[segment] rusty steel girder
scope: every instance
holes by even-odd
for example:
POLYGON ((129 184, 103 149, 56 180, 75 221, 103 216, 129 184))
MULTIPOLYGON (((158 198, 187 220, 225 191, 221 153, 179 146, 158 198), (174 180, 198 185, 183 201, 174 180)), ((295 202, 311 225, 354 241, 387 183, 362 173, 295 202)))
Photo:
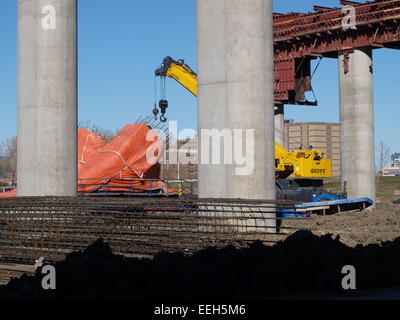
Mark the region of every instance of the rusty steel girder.
POLYGON ((309 72, 312 60, 321 57, 337 58, 340 54, 348 54, 356 48, 366 47, 377 48, 387 48, 400 49, 400 28, 399 24, 400 14, 400 0, 381 0, 362 3, 347 1, 339 1, 343 6, 353 6, 354 10, 355 29, 351 28, 344 28, 343 22, 348 13, 341 8, 331 8, 314 6, 315 13, 304 13, 274 14, 275 60, 275 99, 277 104, 314 104, 304 101, 304 92, 311 90, 311 79, 309 72))

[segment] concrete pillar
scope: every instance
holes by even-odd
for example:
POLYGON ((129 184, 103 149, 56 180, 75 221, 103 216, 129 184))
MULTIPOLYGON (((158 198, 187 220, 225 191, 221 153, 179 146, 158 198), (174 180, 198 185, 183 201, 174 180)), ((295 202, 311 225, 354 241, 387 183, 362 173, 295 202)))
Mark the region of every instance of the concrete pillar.
POLYGON ((350 198, 368 197, 374 200, 376 195, 375 174, 374 129, 373 83, 372 54, 372 49, 358 49, 348 55, 340 55, 339 60, 340 100, 341 142, 341 165, 342 187, 347 189, 349 199, 350 198))
MULTIPOLYGON (((197 0, 198 40, 198 84, 199 88, 198 109, 198 125, 200 141, 199 152, 203 151, 206 139, 203 135, 203 129, 229 129, 222 133, 228 141, 229 132, 236 143, 243 143, 242 148, 236 144, 236 152, 246 155, 246 138, 254 134, 254 145, 251 149, 251 163, 247 162, 251 170, 239 172, 241 165, 237 162, 215 165, 203 163, 204 158, 200 154, 199 179, 199 196, 203 198, 213 198, 276 199, 275 184, 274 134, 273 41, 272 14, 272 0, 197 0)), ((271 220, 269 226, 274 226, 276 222, 271 220)), ((225 149, 221 147, 218 151, 223 154, 225 149)), ((231 142, 227 144, 234 147, 235 143, 231 142)))
POLYGON ((17 173, 18 195, 34 195, 32 189, 36 188, 37 177, 36 166, 36 150, 37 108, 33 106, 36 100, 36 74, 37 68, 32 68, 36 63, 36 45, 35 41, 36 35, 36 1, 25 1, 19 0, 18 3, 18 98, 18 127, 17 150, 17 173))
MULTIPOLYGON (((198 137, 199 141, 198 168, 198 192, 200 198, 224 198, 228 197, 227 188, 227 167, 223 164, 211 164, 211 156, 208 160, 210 164, 202 164, 207 162, 201 152, 203 144, 202 132, 215 129, 221 131, 228 127, 227 120, 228 111, 227 109, 226 44, 226 29, 224 12, 225 10, 225 0, 197 0, 197 23, 198 67, 198 137)), ((221 157, 224 152, 220 152, 221 157)), ((211 146, 209 149, 211 154, 211 146)))
POLYGON ((18 0, 18 144, 18 196, 75 196, 77 192, 77 4, 76 0, 18 0))
POLYGON ((279 105, 275 107, 275 142, 286 148, 285 142, 285 138, 284 115, 284 107, 283 105, 279 105))

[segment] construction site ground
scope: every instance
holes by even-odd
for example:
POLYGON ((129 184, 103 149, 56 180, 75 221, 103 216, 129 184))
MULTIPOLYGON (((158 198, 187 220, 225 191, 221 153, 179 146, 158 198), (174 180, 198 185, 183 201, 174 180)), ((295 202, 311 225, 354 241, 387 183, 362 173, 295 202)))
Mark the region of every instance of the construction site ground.
MULTIPOLYGON (((326 216, 311 215, 310 219, 286 221, 282 224, 282 227, 286 226, 298 229, 306 229, 310 230, 316 235, 332 234, 335 236, 339 235, 342 242, 347 245, 353 247, 359 244, 365 245, 387 241, 391 241, 400 236, 400 204, 394 204, 395 201, 400 199, 400 177, 379 177, 377 180, 377 204, 375 210, 367 210, 363 212, 346 212, 338 214, 326 216)), ((329 179, 325 184, 325 189, 334 192, 340 192, 340 179, 329 179)), ((186 190, 190 190, 190 182, 182 183, 186 190)), ((197 183, 193 183, 195 192, 197 192, 197 183)), ((175 183, 173 187, 178 187, 179 183, 175 183)), ((277 237, 280 241, 283 237, 277 237)))
MULTIPOLYGON (((348 212, 327 216, 321 216, 313 215, 310 219, 290 221, 285 221, 282 226, 289 226, 304 229, 309 229, 316 235, 332 234, 335 236, 340 235, 340 241, 349 246, 354 247, 359 244, 364 245, 379 243, 386 241, 392 241, 400 236, 400 204, 394 204, 395 201, 400 199, 400 177, 381 177, 378 179, 377 196, 377 204, 375 210, 367 210, 363 212, 348 212)), ((326 188, 333 191, 339 191, 340 187, 340 180, 331 180, 325 184, 326 188)))
MULTIPOLYGON (((308 219, 284 220, 283 225, 312 231, 297 231, 286 238, 279 237, 276 244, 256 242, 245 248, 228 247, 203 249, 189 256, 179 253, 159 253, 152 259, 127 258, 113 254, 107 243, 97 241, 82 252, 72 252, 63 260, 54 265, 57 271, 57 290, 53 292, 42 291, 40 284, 43 276, 38 269, 34 277, 23 277, 13 280, 6 286, 0 286, 0 299, 139 299, 178 300, 230 298, 237 299, 400 299, 400 258, 400 204, 394 204, 400 197, 400 177, 385 177, 379 179, 377 209, 363 212, 350 212, 327 216, 312 216, 308 219), (357 291, 345 292, 340 284, 343 278, 341 271, 344 265, 356 266, 357 273, 357 291)), ((339 189, 339 181, 333 180, 327 183, 327 188, 332 190, 339 189)))

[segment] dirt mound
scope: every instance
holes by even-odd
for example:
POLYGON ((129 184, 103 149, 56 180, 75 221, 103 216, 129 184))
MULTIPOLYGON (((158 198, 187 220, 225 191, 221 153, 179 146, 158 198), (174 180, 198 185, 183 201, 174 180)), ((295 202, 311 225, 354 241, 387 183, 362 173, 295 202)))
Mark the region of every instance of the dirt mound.
POLYGON ((357 271, 357 289, 361 290, 400 285, 400 237, 394 241, 376 245, 349 247, 340 242, 339 237, 334 238, 330 235, 318 236, 306 231, 300 231, 273 246, 266 246, 259 242, 255 242, 248 248, 240 249, 230 246, 221 249, 211 248, 202 250, 191 256, 160 252, 153 260, 128 258, 114 255, 108 245, 101 240, 96 241, 83 252, 70 253, 65 260, 54 265, 57 272, 57 289, 52 291, 42 291, 41 284, 43 276, 40 269, 33 278, 25 276, 19 279, 14 279, 6 286, 0 287, 0 299, 124 299, 169 301, 174 300, 213 299, 246 299, 277 298, 287 294, 302 293, 330 293, 341 292, 342 267, 346 265, 354 265, 357 271))
POLYGON ((285 220, 283 225, 298 229, 312 229, 313 233, 319 236, 328 234, 339 235, 342 242, 349 246, 354 247, 360 244, 365 245, 395 240, 400 234, 400 206, 394 204, 391 202, 386 202, 378 203, 376 209, 371 211, 367 210, 362 212, 343 212, 339 214, 324 216, 317 216, 313 215, 311 219, 295 220, 285 220))

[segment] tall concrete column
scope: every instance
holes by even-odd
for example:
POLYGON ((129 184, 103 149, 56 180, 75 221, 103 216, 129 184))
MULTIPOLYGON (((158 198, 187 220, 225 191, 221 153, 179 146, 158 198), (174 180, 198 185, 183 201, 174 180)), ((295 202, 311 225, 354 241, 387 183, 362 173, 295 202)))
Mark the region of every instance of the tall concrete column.
POLYGON ((17 150, 17 175, 18 191, 19 195, 33 195, 38 177, 36 170, 36 136, 37 122, 36 93, 36 74, 37 68, 32 67, 36 64, 36 44, 35 40, 36 36, 36 1, 28 1, 18 0, 18 127, 17 150))
POLYGON ((285 147, 285 140, 284 113, 284 107, 283 105, 279 105, 275 107, 275 142, 276 142, 282 146, 285 147))
MULTIPOLYGON (((241 163, 239 158, 234 159, 233 164, 204 164, 204 157, 200 153, 199 180, 199 197, 204 198, 214 198, 275 199, 276 195, 275 187, 274 126, 273 36, 272 7, 272 0, 197 0, 198 40, 198 79, 199 91, 198 106, 199 152, 203 151, 205 143, 204 129, 215 129, 228 141, 227 145, 233 147, 233 154, 248 156, 246 163, 241 163)), ((216 152, 222 156, 226 150, 222 138, 221 145, 216 152)), ((275 227, 275 220, 268 220, 268 227, 275 227)), ((267 215, 274 218, 275 214, 267 215)))
MULTIPOLYGON (((202 137, 202 132, 215 129, 221 132, 228 127, 227 118, 228 113, 227 104, 227 83, 226 71, 227 67, 226 56, 226 35, 225 10, 225 0, 197 0, 197 39, 198 61, 198 137, 199 141, 198 152, 198 177, 199 181, 198 186, 198 193, 200 198, 224 198, 228 197, 227 189, 227 166, 222 163, 217 164, 212 164, 211 156, 206 161, 204 153, 201 152, 206 142, 202 137)), ((223 152, 218 153, 223 161, 223 152)), ((208 153, 212 153, 211 144, 208 153)))
POLYGON ((75 196, 77 192, 77 4, 76 0, 18 0, 18 142, 18 196, 75 196))
MULTIPOLYGON (((198 26, 198 79, 199 91, 198 108, 200 151, 205 142, 201 131, 205 129, 229 129, 233 137, 235 129, 242 132, 243 154, 246 154, 246 130, 254 130, 254 167, 249 174, 237 175, 237 165, 224 164, 220 165, 202 164, 204 159, 200 156, 199 177, 199 197, 218 197, 260 199, 275 199, 274 120, 273 55, 272 0, 229 0, 197 0, 198 26)), ((225 145, 221 138, 221 146, 225 145)))
POLYGON ((358 49, 348 55, 340 55, 339 60, 340 100, 341 142, 341 165, 342 187, 347 190, 349 198, 368 197, 374 200, 376 195, 375 174, 374 121, 373 84, 372 49, 358 49))
POLYGON ((275 184, 275 169, 274 144, 275 140, 274 117, 274 71, 272 0, 231 0, 225 2, 226 36, 226 47, 227 101, 226 106, 227 112, 228 128, 242 131, 243 149, 245 155, 245 138, 246 130, 254 130, 254 167, 251 173, 242 175, 237 174, 237 164, 228 167, 228 197, 233 198, 262 199, 275 199, 276 195, 275 184))

